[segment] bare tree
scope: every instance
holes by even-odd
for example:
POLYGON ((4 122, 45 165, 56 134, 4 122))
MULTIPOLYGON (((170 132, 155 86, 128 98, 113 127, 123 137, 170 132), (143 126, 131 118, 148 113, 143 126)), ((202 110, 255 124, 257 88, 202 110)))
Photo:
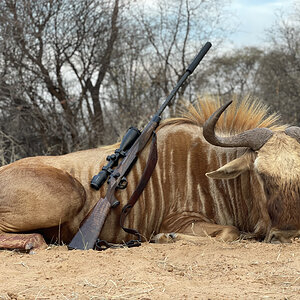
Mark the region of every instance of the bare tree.
MULTIPOLYGON (((210 93, 218 95, 223 99, 231 99, 233 95, 242 98, 249 94, 255 94, 258 88, 257 77, 258 76, 257 72, 260 66, 260 61, 263 55, 263 51, 253 47, 249 48, 245 48, 239 49, 216 57, 212 59, 209 66, 204 75, 205 77, 203 89, 210 93)), ((201 86, 201 82, 198 82, 199 86, 201 86)))
POLYGON ((58 132, 62 139, 64 145, 62 151, 67 152, 82 146, 81 141, 82 136, 87 136, 88 146, 94 146, 103 142, 104 132, 102 106, 100 96, 100 89, 110 63, 112 50, 118 34, 119 1, 95 0, 84 0, 80 1, 68 0, 43 0, 38 2, 23 0, 3 0, 0 5, 1 34, 3 39, 5 60, 9 62, 11 74, 17 74, 18 82, 22 85, 26 96, 26 100, 33 112, 38 112, 35 116, 43 121, 43 116, 52 117, 54 122, 58 122, 63 129, 58 132))
MULTIPOLYGON (((8 145, 6 153, 10 153, 8 149, 18 149, 19 157, 40 154, 60 154, 109 142, 114 142, 130 123, 136 125, 143 124, 170 92, 190 62, 207 40, 212 41, 215 46, 221 40, 220 36, 227 30, 227 24, 224 20, 224 0, 177 0, 173 1, 157 0, 155 6, 147 9, 146 1, 92 0, 2 0, 0 4, 0 73, 0 114, 3 145, 8 145)), ((197 83, 204 81, 199 79, 194 85, 184 86, 178 97, 191 95, 198 92, 197 83)), ((170 108, 170 115, 175 112, 177 104, 170 108)), ((206 66, 203 62, 201 69, 206 66)))
POLYGON ((300 102, 299 98, 300 92, 300 8, 299 2, 295 2, 293 11, 290 15, 279 14, 275 25, 269 30, 268 35, 271 45, 261 62, 258 81, 260 88, 260 94, 263 99, 271 105, 283 115, 285 121, 300 125, 300 102))
MULTIPOLYGON (((141 64, 151 83, 151 88, 155 90, 155 93, 158 99, 165 98, 170 92, 184 72, 189 63, 201 48, 207 40, 211 40, 216 47, 229 31, 229 26, 226 20, 226 1, 212 0, 207 1, 185 0, 165 1, 167 0, 156 0, 154 5, 150 7, 147 5, 139 6, 139 12, 136 18, 138 25, 142 28, 149 45, 143 49, 143 55, 141 58, 141 64)), ((170 103, 171 115, 175 113, 177 100, 170 103)), ((182 97, 186 90, 187 84, 179 90, 178 99, 182 97)), ((192 80, 196 80, 197 76, 193 76, 192 80)), ((192 92, 196 90, 190 86, 192 92)), ((190 97, 186 94, 186 98, 190 97)))
POLYGON ((75 20, 77 31, 73 35, 73 42, 75 37, 75 47, 65 47, 63 53, 75 77, 78 81, 80 85, 82 96, 81 109, 87 112, 86 118, 83 114, 84 125, 87 132, 89 132, 89 145, 91 146, 103 143, 105 134, 103 110, 103 102, 101 98, 101 88, 103 88, 104 80, 113 58, 112 53, 119 34, 119 13, 120 7, 119 0, 112 1, 94 1, 87 6, 85 2, 80 12, 76 7, 77 14, 75 20), (99 7, 101 5, 101 11, 97 12, 99 7))

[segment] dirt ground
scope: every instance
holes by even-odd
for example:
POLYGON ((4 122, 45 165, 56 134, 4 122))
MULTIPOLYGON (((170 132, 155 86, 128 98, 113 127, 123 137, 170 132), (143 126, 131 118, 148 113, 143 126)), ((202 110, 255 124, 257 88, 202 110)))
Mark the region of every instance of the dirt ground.
POLYGON ((252 241, 242 241, 231 243, 219 242, 211 238, 203 238, 199 244, 194 244, 181 241, 171 244, 158 245, 145 243, 141 247, 128 249, 111 249, 100 252, 91 250, 87 251, 74 250, 69 252, 65 246, 53 246, 45 250, 39 250, 34 254, 30 254, 7 251, 0 251, 0 299, 155 299, 300 299, 300 240, 296 240, 291 244, 269 244, 252 241))

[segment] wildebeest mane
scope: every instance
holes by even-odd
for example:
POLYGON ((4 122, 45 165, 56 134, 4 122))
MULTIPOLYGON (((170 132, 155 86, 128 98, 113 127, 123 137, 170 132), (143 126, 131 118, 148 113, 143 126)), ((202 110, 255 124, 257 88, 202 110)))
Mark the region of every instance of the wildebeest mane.
MULTIPOLYGON (((246 97, 240 101, 234 99, 232 104, 227 108, 225 113, 221 115, 219 120, 216 125, 216 129, 219 133, 227 135, 236 134, 254 128, 268 128, 274 131, 282 130, 286 129, 289 125, 283 124, 280 121, 280 115, 276 113, 270 113, 270 108, 265 104, 256 98, 250 97, 246 97)), ((179 111, 180 117, 170 118, 163 121, 158 128, 158 130, 165 126, 183 124, 193 124, 202 127, 205 122, 223 103, 220 99, 208 96, 204 97, 199 97, 193 104, 182 102, 182 107, 179 111)), ((102 147, 104 150, 112 151, 118 147, 120 144, 119 142, 115 144, 102 147)))
MULTIPOLYGON (((226 112, 222 114, 216 126, 216 130, 221 133, 228 134, 236 134, 254 128, 268 128, 274 131, 283 130, 288 127, 288 125, 282 124, 280 120, 280 116, 276 113, 271 113, 268 106, 257 99, 252 97, 246 97, 240 101, 234 99, 232 104, 227 108, 226 112)), ((188 123, 198 125, 202 127, 205 122, 223 103, 220 99, 206 96, 208 97, 199 98, 194 104, 183 104, 182 106, 181 113, 182 117, 165 120, 161 126, 184 123, 188 123)))

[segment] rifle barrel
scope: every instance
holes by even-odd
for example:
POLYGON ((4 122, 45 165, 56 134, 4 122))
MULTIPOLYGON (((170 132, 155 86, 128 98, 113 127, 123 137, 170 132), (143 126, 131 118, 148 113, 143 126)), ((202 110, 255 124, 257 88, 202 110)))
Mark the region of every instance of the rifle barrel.
POLYGON ((195 69, 206 54, 212 45, 210 42, 207 42, 200 51, 189 66, 186 71, 165 101, 164 102, 157 112, 155 116, 160 116, 169 103, 173 98, 181 86, 190 74, 192 74, 195 69))

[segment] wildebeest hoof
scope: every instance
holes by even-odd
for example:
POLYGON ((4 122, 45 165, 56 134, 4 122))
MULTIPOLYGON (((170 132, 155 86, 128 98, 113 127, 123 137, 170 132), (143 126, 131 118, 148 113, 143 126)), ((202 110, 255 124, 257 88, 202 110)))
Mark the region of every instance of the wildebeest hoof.
POLYGON ((151 239, 151 242, 156 243, 171 243, 175 242, 176 238, 177 238, 177 234, 175 233, 160 233, 156 235, 151 239))
POLYGON ((177 235, 175 232, 170 232, 172 233, 160 233, 154 236, 152 240, 150 241, 153 243, 166 244, 170 243, 174 243, 176 239, 177 235))
POLYGON ((33 243, 30 242, 25 245, 25 250, 28 251, 29 251, 34 248, 34 247, 33 243))
POLYGON ((280 230, 273 228, 272 228, 268 234, 266 236, 264 242, 275 244, 284 243, 292 243, 292 239, 298 235, 299 235, 299 231, 295 230, 280 230))

